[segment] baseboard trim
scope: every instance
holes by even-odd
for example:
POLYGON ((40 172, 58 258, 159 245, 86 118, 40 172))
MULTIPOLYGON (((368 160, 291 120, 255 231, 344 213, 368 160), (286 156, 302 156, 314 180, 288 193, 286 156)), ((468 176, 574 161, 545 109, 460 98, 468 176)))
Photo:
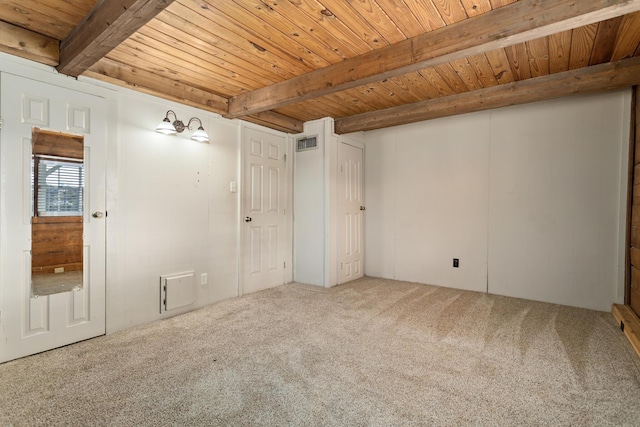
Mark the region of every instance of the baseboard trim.
POLYGON ((640 358, 640 319, 630 307, 626 305, 617 304, 613 304, 612 309, 612 313, 627 338, 640 358))

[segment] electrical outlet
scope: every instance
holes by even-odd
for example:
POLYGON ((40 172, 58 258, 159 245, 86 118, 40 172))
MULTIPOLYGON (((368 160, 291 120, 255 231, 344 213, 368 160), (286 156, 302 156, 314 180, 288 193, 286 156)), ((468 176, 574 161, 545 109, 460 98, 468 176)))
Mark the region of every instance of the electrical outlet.
POLYGON ((453 260, 453 267, 455 268, 459 268, 459 259, 455 258, 453 260))
POLYGON ((58 268, 54 268, 54 273, 63 273, 65 271, 64 268, 65 267, 56 267, 58 268))
POLYGON ((202 273, 200 277, 201 277, 201 281, 200 279, 201 285, 207 285, 208 281, 208 277, 207 273, 202 273))

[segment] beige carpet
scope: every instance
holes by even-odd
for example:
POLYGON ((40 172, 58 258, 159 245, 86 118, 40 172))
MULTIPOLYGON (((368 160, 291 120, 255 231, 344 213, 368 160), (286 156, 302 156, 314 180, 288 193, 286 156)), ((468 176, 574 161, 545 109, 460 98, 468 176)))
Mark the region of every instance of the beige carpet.
POLYGON ((478 425, 482 426, 565 425, 579 426, 640 425, 640 362, 610 314, 431 286, 367 278, 328 290, 295 283, 227 301, 188 314, 0 365, 0 425, 119 425, 123 426, 200 425, 322 425, 343 426, 478 425))

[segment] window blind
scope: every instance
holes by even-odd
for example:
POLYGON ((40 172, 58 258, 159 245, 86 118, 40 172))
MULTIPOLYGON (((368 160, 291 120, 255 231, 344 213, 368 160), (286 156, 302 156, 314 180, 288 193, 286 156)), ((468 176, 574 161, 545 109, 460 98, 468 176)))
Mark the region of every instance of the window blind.
POLYGON ((82 216, 83 204, 84 170, 83 163, 70 160, 50 160, 36 155, 34 165, 37 169, 37 184, 35 189, 36 193, 37 211, 38 216, 82 216))

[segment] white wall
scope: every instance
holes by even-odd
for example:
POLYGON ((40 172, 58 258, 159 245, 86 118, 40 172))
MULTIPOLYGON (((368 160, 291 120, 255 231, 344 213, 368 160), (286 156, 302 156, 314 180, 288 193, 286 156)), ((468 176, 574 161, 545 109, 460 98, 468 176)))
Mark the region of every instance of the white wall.
POLYGON ((35 80, 107 98, 110 109, 109 116, 104 118, 108 123, 107 160, 107 295, 107 333, 152 321, 179 313, 160 314, 159 299, 159 276, 194 269, 197 281, 196 304, 185 311, 238 295, 239 233, 239 193, 231 193, 228 186, 231 181, 239 182, 240 137, 242 122, 226 120, 215 114, 195 109, 89 79, 75 80, 56 74, 54 69, 0 53, 0 70, 35 80), (193 116, 199 117, 211 138, 209 145, 190 140, 188 131, 181 135, 167 136, 154 132, 155 128, 170 108, 184 121, 193 116), (208 284, 200 287, 199 280, 202 273, 208 273, 208 284))
POLYGON ((112 277, 108 276, 107 287, 114 305, 108 304, 107 321, 111 331, 155 320, 161 317, 158 307, 159 276, 191 270, 195 271, 197 284, 196 307, 238 295, 238 193, 230 193, 229 182, 239 180, 239 122, 231 122, 216 115, 119 88, 117 124, 119 129, 117 161, 117 225, 108 229, 108 234, 117 240, 111 249, 116 252, 117 266, 108 265, 112 277), (209 144, 189 140, 189 130, 180 135, 170 136, 155 133, 155 128, 168 109, 175 111, 178 117, 185 122, 194 115, 200 118, 211 139, 209 144), (208 284, 200 286, 201 273, 208 273, 208 284))
POLYGON ((304 123, 304 132, 295 138, 317 136, 317 149, 298 152, 294 152, 294 233, 294 281, 325 287, 335 286, 338 281, 338 251, 337 245, 338 197, 337 180, 338 146, 340 140, 363 141, 363 133, 339 136, 334 133, 334 121, 330 117, 304 123))
POLYGON ((489 288, 492 293, 609 311, 613 302, 622 302, 624 273, 624 237, 619 231, 625 227, 626 184, 630 111, 630 92, 615 92, 505 109, 492 116, 489 218, 489 288))
POLYGON ((326 259, 325 248, 326 201, 325 164, 325 131, 324 120, 305 123, 304 134, 298 135, 296 139, 303 136, 317 136, 317 148, 298 152, 294 151, 293 201, 294 217, 294 260, 293 279, 298 282, 321 286, 325 286, 325 263, 326 259))
POLYGON ((365 216, 365 274, 479 291, 486 291, 487 260, 488 180, 489 146, 489 113, 477 113, 458 118, 450 118, 394 128, 365 134, 365 196, 367 208, 365 216), (460 269, 452 268, 452 258, 460 258, 460 269))
POLYGON ((621 302, 623 294, 627 150, 629 126, 630 91, 619 92, 581 96, 435 120, 366 133, 365 195, 367 200, 365 273, 369 275, 475 290, 608 311, 612 302, 621 302), (460 258, 460 269, 452 268, 453 257, 460 258))

